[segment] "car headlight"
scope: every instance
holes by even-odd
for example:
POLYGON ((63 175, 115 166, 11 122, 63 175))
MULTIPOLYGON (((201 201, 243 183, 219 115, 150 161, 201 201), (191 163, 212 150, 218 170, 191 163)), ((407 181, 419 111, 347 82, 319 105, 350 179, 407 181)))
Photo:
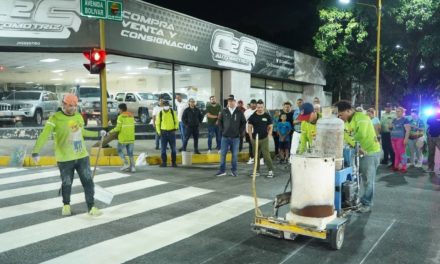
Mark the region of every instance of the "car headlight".
POLYGON ((26 104, 22 105, 22 108, 31 108, 34 106, 31 104, 26 104))

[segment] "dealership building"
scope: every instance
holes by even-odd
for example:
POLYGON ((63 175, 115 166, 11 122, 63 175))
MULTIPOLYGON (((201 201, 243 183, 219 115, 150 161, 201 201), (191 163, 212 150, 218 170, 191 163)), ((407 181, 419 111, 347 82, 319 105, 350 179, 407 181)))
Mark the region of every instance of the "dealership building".
MULTIPOLYGON (((120 11, 121 21, 105 20, 104 35, 107 54, 106 64, 107 80, 107 88, 110 94, 115 95, 121 92, 140 92, 152 95, 167 94, 171 97, 177 92, 204 102, 208 101, 210 96, 214 95, 221 100, 231 94, 247 103, 252 99, 263 99, 268 109, 279 109, 283 102, 289 100, 293 103, 298 97, 310 101, 315 97, 319 97, 323 105, 331 104, 331 94, 325 93, 323 89, 326 83, 324 76, 324 63, 319 59, 242 33, 235 30, 211 23, 148 3, 134 0, 124 0, 120 11)), ((89 74, 83 65, 87 61, 81 52, 100 47, 100 30, 99 19, 81 16, 81 6, 86 0, 65 0, 61 1, 45 0, 3 0, 0 12, 0 92, 7 94, 14 90, 42 89, 57 93, 60 96, 76 86, 100 86, 99 75, 89 74)))

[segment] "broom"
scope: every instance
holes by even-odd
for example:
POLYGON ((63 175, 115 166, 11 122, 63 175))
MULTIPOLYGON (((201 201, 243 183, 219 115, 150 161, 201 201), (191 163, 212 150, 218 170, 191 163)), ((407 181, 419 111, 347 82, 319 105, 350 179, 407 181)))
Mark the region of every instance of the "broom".
MULTIPOLYGON (((108 205, 110 205, 112 201, 114 196, 111 192, 96 184, 95 185, 94 192, 95 190, 94 198, 108 205)), ((101 137, 100 143, 98 149, 98 151, 92 174, 92 180, 93 180, 95 175, 99 159, 100 153, 100 152, 102 148, 104 137, 101 137)))

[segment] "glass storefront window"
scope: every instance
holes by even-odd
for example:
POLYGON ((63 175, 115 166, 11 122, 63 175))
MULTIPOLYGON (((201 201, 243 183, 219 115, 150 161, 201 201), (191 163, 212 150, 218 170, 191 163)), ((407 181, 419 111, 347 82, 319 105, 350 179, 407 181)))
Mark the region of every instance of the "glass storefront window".
POLYGON ((253 77, 251 77, 251 87, 256 88, 265 88, 265 79, 253 77))
POLYGON ((301 85, 297 84, 290 83, 284 82, 283 85, 283 90, 288 91, 302 93, 303 91, 303 87, 301 85))
POLYGON ((269 89, 278 90, 282 90, 282 82, 280 81, 270 80, 266 80, 266 88, 269 89))
POLYGON ((206 109, 206 104, 209 100, 210 96, 214 95, 219 103, 220 102, 221 78, 220 72, 221 71, 182 65, 175 65, 175 90, 176 94, 180 94, 184 102, 191 98, 195 99, 197 108, 198 107, 202 110, 202 114, 206 109))

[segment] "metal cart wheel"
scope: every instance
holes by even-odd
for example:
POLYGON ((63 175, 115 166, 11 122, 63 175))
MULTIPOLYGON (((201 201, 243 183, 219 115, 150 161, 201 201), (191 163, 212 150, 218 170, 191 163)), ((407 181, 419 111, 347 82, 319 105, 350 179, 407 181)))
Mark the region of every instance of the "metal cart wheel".
POLYGON ((334 229, 330 231, 330 245, 332 249, 338 250, 342 247, 344 240, 345 234, 344 236, 345 230, 345 224, 343 224, 337 229, 336 230, 334 229))

